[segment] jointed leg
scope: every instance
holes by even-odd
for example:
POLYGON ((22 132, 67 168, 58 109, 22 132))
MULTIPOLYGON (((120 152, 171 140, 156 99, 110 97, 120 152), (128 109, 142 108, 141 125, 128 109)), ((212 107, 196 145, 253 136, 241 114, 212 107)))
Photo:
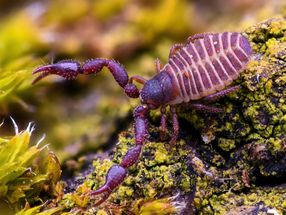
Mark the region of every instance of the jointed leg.
POLYGON ((163 66, 158 58, 155 60, 156 72, 159 73, 160 73, 161 70, 163 66))
POLYGON ((161 119, 160 134, 160 138, 161 140, 165 140, 167 131, 166 118, 166 107, 164 106, 162 106, 160 110, 161 112, 161 119))
POLYGON ((203 103, 192 103, 188 104, 188 107, 190 107, 193 109, 200 111, 212 113, 216 113, 223 112, 223 109, 207 105, 204 103, 209 103, 215 101, 224 96, 240 89, 241 88, 238 84, 237 86, 233 86, 226 89, 210 95, 203 98, 204 99, 198 100, 203 103))
POLYGON ((104 202, 116 187, 117 187, 123 182, 127 175, 127 169, 138 161, 142 148, 142 146, 145 142, 147 135, 147 114, 149 110, 143 106, 139 106, 135 108, 134 113, 135 122, 134 126, 135 132, 135 140, 136 144, 133 148, 129 149, 121 161, 120 165, 113 165, 109 170, 106 176, 106 180, 104 185, 98 189, 89 193, 92 195, 98 195, 104 192, 104 195, 102 199, 95 203, 95 207, 96 206, 104 202))
POLYGON ((218 92, 205 97, 202 100, 203 102, 208 103, 215 101, 222 97, 227 95, 240 89, 241 89, 241 86, 239 85, 235 86, 233 86, 218 92))
MULTIPOLYGON (((88 75, 91 74, 96 74, 101 71, 103 67, 107 67, 109 69, 117 83, 122 87, 127 95, 132 98, 139 98, 139 91, 135 85, 130 80, 127 73, 123 67, 117 62, 113 60, 105 59, 97 58, 99 59, 94 59, 87 62, 81 65, 79 62, 71 60, 60 61, 54 64, 39 67, 32 73, 34 74, 41 73, 38 77, 34 79, 33 84, 34 84, 45 77, 49 75, 54 74, 64 77, 66 79, 73 79, 77 77, 77 75, 82 74, 88 75)), ((139 76, 132 79, 139 80, 139 76)))
POLYGON ((174 146, 177 140, 179 132, 179 125, 178 118, 175 107, 173 106, 171 106, 170 110, 171 110, 173 125, 173 132, 170 142, 171 147, 174 146))
POLYGON ((136 75, 132 76, 131 76, 129 80, 129 83, 133 83, 133 81, 137 81, 136 82, 141 84, 145 84, 146 81, 148 81, 144 78, 140 76, 136 75))
POLYGON ((196 103, 192 103, 187 106, 189 107, 196 110, 204 112, 213 113, 218 113, 223 112, 223 109, 211 106, 210 106, 204 104, 196 103))

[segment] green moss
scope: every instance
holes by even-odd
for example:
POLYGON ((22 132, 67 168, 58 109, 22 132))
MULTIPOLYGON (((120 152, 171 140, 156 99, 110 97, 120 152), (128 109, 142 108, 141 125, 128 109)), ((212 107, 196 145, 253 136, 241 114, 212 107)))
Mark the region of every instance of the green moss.
MULTIPOLYGON (((15 127, 16 135, 10 138, 1 139, 0 148, 0 163, 1 167, 0 172, 0 201, 6 200, 16 211, 22 208, 26 203, 26 207, 33 203, 41 200, 40 193, 45 190, 47 196, 54 197, 61 195, 58 191, 60 192, 62 186, 58 183, 61 173, 60 165, 56 157, 52 152, 46 153, 43 151, 47 146, 39 147, 39 144, 33 146, 29 146, 31 134, 34 129, 30 123, 26 130, 19 133, 18 134, 17 127, 15 127), (38 160, 38 163, 33 161, 38 160)), ((41 207, 34 210, 24 210, 18 214, 34 214, 34 211, 38 211, 41 207)))
POLYGON ((6 101, 6 105, 12 101, 16 101, 23 104, 24 102, 18 97, 18 93, 26 89, 31 87, 30 81, 32 76, 30 70, 41 61, 39 59, 33 58, 31 53, 35 48, 40 46, 40 41, 37 27, 33 21, 31 16, 25 12, 20 12, 10 17, 6 20, 0 22, 0 40, 1 42, 0 49, 0 104, 3 105, 6 101))

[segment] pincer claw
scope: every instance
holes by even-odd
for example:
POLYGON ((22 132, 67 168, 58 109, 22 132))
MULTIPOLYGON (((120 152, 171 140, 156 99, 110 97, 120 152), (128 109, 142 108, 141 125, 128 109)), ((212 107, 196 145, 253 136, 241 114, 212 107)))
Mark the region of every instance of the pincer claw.
POLYGON ((54 64, 44 65, 46 66, 41 66, 34 70, 32 74, 38 74, 39 72, 39 76, 34 79, 32 83, 33 84, 34 84, 44 78, 49 75, 54 74, 61 76, 66 79, 74 79, 80 72, 81 74, 81 67, 79 63, 75 61, 70 60, 66 60, 64 61, 60 61, 54 64))
POLYGON ((94 206, 97 206, 104 202, 109 196, 115 188, 119 186, 123 181, 125 178, 127 174, 127 170, 123 167, 119 165, 113 165, 109 170, 106 177, 106 181, 105 184, 98 189, 90 192, 90 195, 94 196, 95 195, 103 194, 103 196, 99 201, 94 204, 94 206))

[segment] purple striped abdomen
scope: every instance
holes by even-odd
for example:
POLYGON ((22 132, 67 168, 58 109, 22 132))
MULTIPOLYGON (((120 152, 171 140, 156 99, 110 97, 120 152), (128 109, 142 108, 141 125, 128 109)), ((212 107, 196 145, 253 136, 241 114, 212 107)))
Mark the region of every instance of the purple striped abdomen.
POLYGON ((165 70, 173 77, 174 83, 179 90, 178 98, 169 104, 175 104, 183 102, 188 102, 191 100, 195 100, 212 94, 222 89, 231 84, 234 79, 236 79, 243 70, 250 59, 251 49, 249 42, 245 37, 238 33, 224 32, 226 33, 206 34, 195 36, 194 40, 187 44, 170 57, 168 64, 162 69, 165 70))

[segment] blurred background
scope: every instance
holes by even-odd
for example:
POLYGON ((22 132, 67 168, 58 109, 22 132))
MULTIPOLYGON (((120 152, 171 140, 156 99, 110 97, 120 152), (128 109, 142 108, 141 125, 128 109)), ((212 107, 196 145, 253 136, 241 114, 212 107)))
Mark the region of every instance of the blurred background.
POLYGON ((116 143, 118 132, 125 129, 132 120, 132 108, 137 104, 137 100, 128 99, 108 71, 104 69, 97 77, 82 76, 73 81, 65 81, 61 78, 52 76, 34 85, 30 85, 33 79, 32 72, 37 66, 54 62, 64 59, 76 59, 82 62, 88 59, 100 57, 113 58, 122 63, 130 75, 137 74, 150 79, 155 73, 155 59, 159 58, 162 63, 166 63, 170 47, 176 43, 184 43, 190 35, 203 32, 244 31, 248 27, 262 20, 286 15, 285 1, 279 0, 159 0, 49 0, 35 1, 31 0, 11 1, 0 0, 0 113, 4 123, 0 131, 2 136, 13 135, 14 130, 9 115, 14 118, 20 129, 24 129, 31 120, 37 125, 34 137, 37 141, 45 132, 46 136, 45 141, 56 154, 61 161, 74 158, 81 154, 89 152, 95 152, 99 149, 106 150, 116 143))

